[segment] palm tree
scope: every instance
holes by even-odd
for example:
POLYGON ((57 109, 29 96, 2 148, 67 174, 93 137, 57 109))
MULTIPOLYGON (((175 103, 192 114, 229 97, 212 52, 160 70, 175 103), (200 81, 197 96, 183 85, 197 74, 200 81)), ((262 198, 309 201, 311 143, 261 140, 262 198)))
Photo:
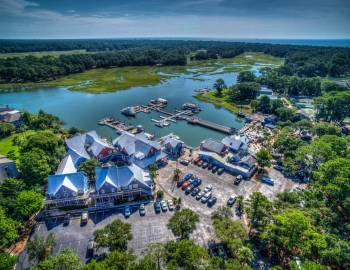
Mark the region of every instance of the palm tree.
POLYGON ((174 190, 176 183, 180 178, 180 176, 182 172, 179 168, 176 168, 174 171, 173 180, 173 184, 172 191, 174 190))
POLYGON ((182 172, 179 168, 177 168, 174 170, 174 174, 173 178, 174 182, 177 182, 180 178, 180 174, 181 176, 182 172))
POLYGON ((236 209, 239 216, 241 216, 243 214, 244 210, 244 197, 241 195, 239 195, 236 200, 236 209))
POLYGON ((175 205, 177 210, 179 210, 181 206, 182 201, 181 198, 182 197, 174 197, 173 200, 174 205, 175 205))
POLYGON ((51 232, 47 237, 46 240, 43 236, 35 235, 34 237, 28 244, 28 249, 29 259, 34 260, 38 263, 47 259, 52 253, 53 249, 56 244, 54 236, 51 232))
POLYGON ((155 164, 151 164, 153 165, 150 165, 149 169, 149 173, 150 177, 154 180, 158 175, 157 169, 158 171, 158 166, 155 164))

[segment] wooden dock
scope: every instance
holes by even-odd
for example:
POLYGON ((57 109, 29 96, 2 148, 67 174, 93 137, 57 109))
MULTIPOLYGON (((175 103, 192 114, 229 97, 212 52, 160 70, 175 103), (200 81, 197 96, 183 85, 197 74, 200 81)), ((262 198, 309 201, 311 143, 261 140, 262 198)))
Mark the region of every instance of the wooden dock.
POLYGON ((186 117, 188 118, 184 118, 189 124, 198 125, 208 128, 224 133, 231 135, 235 133, 237 130, 234 128, 229 127, 225 126, 212 122, 196 117, 186 117))
POLYGON ((130 132, 135 130, 136 129, 134 126, 130 125, 128 125, 117 119, 115 119, 110 117, 102 119, 97 123, 100 125, 104 125, 116 130, 116 132, 120 134, 121 133, 124 131, 128 131, 130 132))
POLYGON ((169 112, 164 110, 164 107, 166 107, 166 104, 158 103, 150 103, 146 105, 139 105, 134 107, 136 112, 139 113, 139 112, 150 113, 152 110, 164 115, 159 115, 160 119, 151 119, 151 121, 155 123, 155 125, 161 128, 165 127, 170 125, 170 122, 174 123, 178 120, 184 120, 193 125, 197 125, 211 129, 220 132, 231 135, 238 131, 234 128, 229 127, 205 120, 198 117, 192 117, 195 113, 190 110, 175 110, 175 112, 169 112))

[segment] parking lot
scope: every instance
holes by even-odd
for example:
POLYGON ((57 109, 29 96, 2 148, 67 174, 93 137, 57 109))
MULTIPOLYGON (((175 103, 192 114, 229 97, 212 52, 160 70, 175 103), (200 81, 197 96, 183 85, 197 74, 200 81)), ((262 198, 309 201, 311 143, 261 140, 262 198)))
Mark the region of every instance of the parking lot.
MULTIPOLYGON (((80 218, 72 219, 68 226, 63 226, 63 218, 49 220, 44 223, 38 223, 32 237, 37 234, 42 236, 46 236, 50 233, 54 234, 56 242, 54 250, 55 255, 63 248, 70 247, 76 252, 83 262, 89 260, 87 256, 87 247, 89 239, 93 239, 93 231, 100 229, 114 220, 120 219, 131 224, 133 239, 129 241, 128 248, 136 254, 140 254, 144 247, 151 243, 168 241, 174 238, 173 234, 167 228, 167 224, 172 212, 168 211, 155 214, 152 202, 146 206, 146 216, 140 216, 136 206, 132 208, 133 214, 126 220, 122 212, 117 210, 105 212, 101 211, 91 215, 87 225, 81 226, 80 218)), ((30 265, 25 250, 20 256, 17 269, 26 269, 30 265)), ((101 249, 99 253, 104 252, 101 249)))
MULTIPOLYGON (((196 231, 193 235, 194 240, 200 244, 206 245, 208 240, 214 237, 210 216, 219 206, 226 206, 228 198, 232 195, 236 196, 241 195, 245 198, 247 198, 254 192, 258 191, 262 193, 270 199, 273 199, 278 192, 290 190, 299 185, 298 184, 284 177, 281 173, 274 169, 269 169, 268 173, 274 180, 274 185, 272 186, 263 183, 259 180, 253 178, 249 180, 242 180, 239 185, 234 185, 234 180, 236 177, 227 173, 220 175, 209 170, 193 164, 186 166, 174 161, 169 161, 167 166, 159 170, 159 174, 158 181, 161 187, 159 187, 165 191, 166 196, 181 197, 183 207, 191 209, 200 216, 200 222, 196 231), (213 186, 213 196, 217 197, 217 202, 211 208, 195 199, 191 194, 186 195, 184 191, 174 185, 173 176, 175 168, 178 168, 182 171, 183 175, 189 172, 194 174, 202 180, 202 184, 198 187, 202 190, 209 184, 213 186)), ((234 216, 235 220, 239 218, 238 216, 234 216)))
MULTIPOLYGON (((274 180, 274 185, 272 186, 265 184, 254 178, 250 180, 244 180, 237 186, 233 184, 235 176, 225 173, 221 175, 212 173, 211 170, 205 169, 193 164, 185 166, 175 161, 170 160, 167 166, 160 169, 157 179, 160 189, 165 190, 164 199, 169 199, 172 197, 182 197, 182 208, 189 208, 199 215, 200 219, 196 230, 192 235, 193 240, 201 245, 206 246, 209 240, 214 238, 214 233, 211 220, 211 215, 218 207, 226 205, 228 198, 232 195, 243 195, 246 199, 253 192, 258 191, 262 192, 266 196, 271 199, 279 192, 292 189, 299 185, 287 179, 279 172, 273 169, 269 169, 269 174, 274 180), (175 167, 180 168, 183 174, 190 172, 202 179, 202 184, 199 186, 202 191, 210 183, 213 187, 213 196, 217 197, 217 201, 211 208, 195 199, 191 194, 187 195, 181 188, 177 188, 172 179, 175 167)), ((116 219, 120 219, 131 224, 132 228, 133 239, 129 243, 128 248, 136 254, 140 254, 148 244, 158 242, 165 242, 175 238, 167 228, 168 221, 172 214, 172 211, 162 212, 156 215, 152 201, 146 207, 146 216, 139 215, 137 202, 132 208, 132 215, 126 220, 123 214, 123 208, 107 211, 101 211, 90 214, 88 223, 82 227, 80 223, 80 218, 72 219, 68 226, 63 226, 63 218, 53 219, 48 220, 44 223, 38 223, 32 238, 35 234, 46 236, 50 233, 54 234, 56 241, 56 245, 54 249, 54 254, 57 254, 62 248, 71 247, 84 262, 90 259, 87 256, 87 247, 89 240, 93 238, 93 232, 98 229, 102 228, 116 219)), ((30 266, 27 254, 25 251, 20 255, 17 269, 25 269, 30 266)), ((240 217, 234 216, 235 220, 240 217)), ((99 253, 104 252, 101 249, 99 253)))

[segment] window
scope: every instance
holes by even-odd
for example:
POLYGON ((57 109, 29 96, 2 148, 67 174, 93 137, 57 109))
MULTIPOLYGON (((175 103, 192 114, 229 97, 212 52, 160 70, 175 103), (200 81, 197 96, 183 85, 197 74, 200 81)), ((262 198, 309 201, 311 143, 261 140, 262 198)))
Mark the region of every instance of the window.
POLYGON ((138 189, 138 184, 133 184, 133 189, 138 189))
POLYGON ((101 193, 104 194, 105 192, 105 190, 103 189, 101 189, 101 193))
POLYGON ((111 191, 114 192, 115 192, 115 188, 111 188, 111 191))

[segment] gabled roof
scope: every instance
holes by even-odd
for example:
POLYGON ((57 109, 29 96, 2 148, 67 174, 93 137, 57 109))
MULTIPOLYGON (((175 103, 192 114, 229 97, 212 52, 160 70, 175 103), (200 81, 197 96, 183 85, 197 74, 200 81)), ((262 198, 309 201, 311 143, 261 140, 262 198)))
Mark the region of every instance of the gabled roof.
POLYGON ((83 172, 77 172, 75 173, 66 174, 54 175, 49 175, 48 180, 48 189, 47 193, 50 195, 55 196, 59 189, 63 186, 72 191, 75 192, 81 191, 86 192, 88 189, 87 177, 86 176, 83 172))
POLYGON ((114 166, 106 167, 98 167, 95 169, 96 177, 96 191, 100 190, 102 186, 106 183, 108 183, 114 187, 119 188, 128 186, 131 182, 136 181, 141 184, 149 186, 150 179, 148 173, 143 170, 134 164, 130 166, 126 166, 118 167, 114 166))
POLYGON ((139 167, 143 169, 145 169, 149 167, 150 165, 155 163, 161 160, 166 157, 167 157, 166 153, 162 152, 164 151, 159 151, 154 154, 148 157, 146 157, 141 159, 135 158, 137 157, 132 158, 132 163, 136 164, 139 167))
POLYGON ((113 145, 117 146, 122 150, 126 152, 129 156, 133 155, 136 153, 140 152, 144 154, 144 156, 147 156, 149 152, 152 148, 156 148, 155 149, 160 151, 161 147, 159 143, 154 141, 148 140, 144 134, 142 133, 135 135, 132 134, 128 132, 123 132, 120 136, 113 141, 113 145))
POLYGON ((223 153, 226 149, 226 147, 223 143, 216 141, 212 139, 207 139, 201 143, 201 150, 210 151, 219 154, 223 153))
POLYGON ((184 144, 184 142, 180 140, 177 136, 173 134, 169 134, 169 135, 162 137, 160 140, 163 145, 169 145, 173 148, 174 148, 178 145, 180 144, 184 144))
POLYGON ((223 138, 221 142, 232 149, 237 150, 239 150, 240 147, 242 147, 242 144, 247 145, 249 141, 249 139, 244 135, 245 136, 235 135, 231 135, 233 136, 228 136, 224 138, 223 138))
POLYGON ((82 134, 77 135, 71 138, 66 140, 66 143, 69 149, 70 149, 80 156, 86 159, 90 159, 90 157, 88 153, 88 151, 92 153, 94 157, 97 157, 104 148, 113 148, 113 146, 99 137, 96 131, 90 131, 90 132, 82 134))
POLYGON ((67 154, 66 155, 62 160, 59 165, 57 170, 55 174, 57 175, 60 174, 65 174, 74 173, 77 171, 76 164, 72 156, 73 155, 67 154))
POLYGON ((86 159, 90 159, 90 157, 85 148, 85 144, 86 134, 80 134, 68 139, 66 139, 66 144, 69 149, 74 152, 81 157, 85 158, 86 159))

